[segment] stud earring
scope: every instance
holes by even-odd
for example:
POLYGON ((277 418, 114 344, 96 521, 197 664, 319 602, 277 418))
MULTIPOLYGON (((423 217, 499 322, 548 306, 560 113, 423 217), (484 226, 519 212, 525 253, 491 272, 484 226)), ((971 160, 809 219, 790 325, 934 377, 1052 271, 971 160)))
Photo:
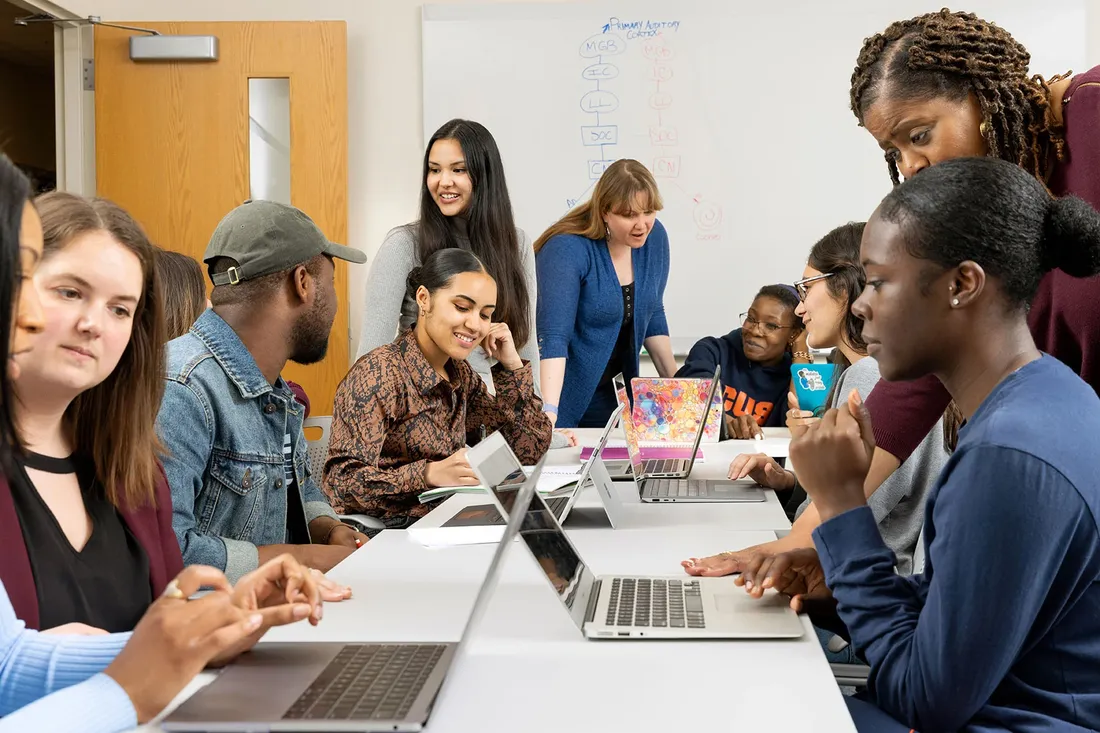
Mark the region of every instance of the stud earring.
POLYGON ((957 307, 960 303, 959 299, 958 298, 954 298, 951 302, 952 306, 956 306, 957 307))

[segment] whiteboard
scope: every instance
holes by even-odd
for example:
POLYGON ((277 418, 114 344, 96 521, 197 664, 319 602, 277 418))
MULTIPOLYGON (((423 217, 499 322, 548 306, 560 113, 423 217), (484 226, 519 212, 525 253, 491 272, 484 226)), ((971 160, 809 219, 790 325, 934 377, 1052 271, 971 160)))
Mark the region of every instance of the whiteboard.
MULTIPOLYGON (((880 149, 848 109, 850 79, 862 41, 894 21, 942 8, 943 2, 854 0, 754 3, 720 0, 600 2, 527 4, 523 3, 426 5, 423 9, 424 143, 441 124, 456 116, 480 121, 491 131, 501 149, 517 224, 535 238, 577 202, 586 199, 603 169, 617 158, 636 158, 657 176, 665 206, 658 216, 669 232, 672 265, 664 303, 676 352, 682 353, 699 337, 730 332, 760 286, 800 278, 810 246, 829 230, 848 221, 866 219, 891 186, 880 149)), ((1085 0, 1062 0, 1055 11, 1031 0, 974 0, 967 9, 1008 29, 1032 54, 1031 72, 1047 75, 1086 68, 1085 0)))

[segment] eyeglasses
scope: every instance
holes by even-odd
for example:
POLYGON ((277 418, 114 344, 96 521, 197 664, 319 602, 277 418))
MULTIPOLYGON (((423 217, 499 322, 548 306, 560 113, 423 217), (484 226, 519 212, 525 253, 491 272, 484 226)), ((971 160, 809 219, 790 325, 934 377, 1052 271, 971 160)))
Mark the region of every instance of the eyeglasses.
POLYGON ((819 275, 805 278, 794 283, 794 286, 801 300, 805 301, 808 295, 809 287, 816 282, 827 279, 835 275, 837 273, 826 273, 819 275))
POLYGON ((774 333, 784 329, 788 329, 794 327, 789 325, 786 326, 769 322, 760 321, 746 313, 740 314, 740 323, 743 328, 753 328, 760 325, 768 333, 774 333))

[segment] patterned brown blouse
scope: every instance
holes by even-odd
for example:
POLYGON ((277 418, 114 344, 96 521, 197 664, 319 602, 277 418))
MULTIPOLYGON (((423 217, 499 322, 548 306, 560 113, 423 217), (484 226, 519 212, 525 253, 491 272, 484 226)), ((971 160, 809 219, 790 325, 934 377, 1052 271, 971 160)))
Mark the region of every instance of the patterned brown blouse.
POLYGON ((526 465, 536 463, 549 448, 553 429, 535 392, 530 363, 511 373, 499 365, 492 368, 496 397, 490 394, 481 378, 465 361, 448 361, 449 382, 439 376, 425 358, 411 329, 394 342, 370 351, 356 362, 337 390, 328 455, 324 472, 323 489, 334 508, 345 513, 363 513, 377 517, 402 516, 423 517, 433 506, 419 503, 416 496, 428 488, 425 478, 427 464, 450 456, 466 445, 466 434, 484 427, 487 433, 500 429, 517 456, 526 465))

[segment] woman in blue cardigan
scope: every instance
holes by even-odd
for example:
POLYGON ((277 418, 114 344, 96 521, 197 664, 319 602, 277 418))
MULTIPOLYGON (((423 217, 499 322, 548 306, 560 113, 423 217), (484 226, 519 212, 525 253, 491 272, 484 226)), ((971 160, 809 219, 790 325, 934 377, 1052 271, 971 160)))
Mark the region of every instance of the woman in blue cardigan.
POLYGON ((537 324, 543 405, 557 427, 603 427, 617 403, 611 381, 620 371, 628 381, 639 374, 639 348, 644 344, 662 378, 672 376, 676 370, 662 301, 669 271, 669 245, 666 231, 655 215, 663 206, 653 175, 638 161, 623 158, 608 167, 596 185, 592 197, 554 224, 535 243, 538 290, 537 324))

